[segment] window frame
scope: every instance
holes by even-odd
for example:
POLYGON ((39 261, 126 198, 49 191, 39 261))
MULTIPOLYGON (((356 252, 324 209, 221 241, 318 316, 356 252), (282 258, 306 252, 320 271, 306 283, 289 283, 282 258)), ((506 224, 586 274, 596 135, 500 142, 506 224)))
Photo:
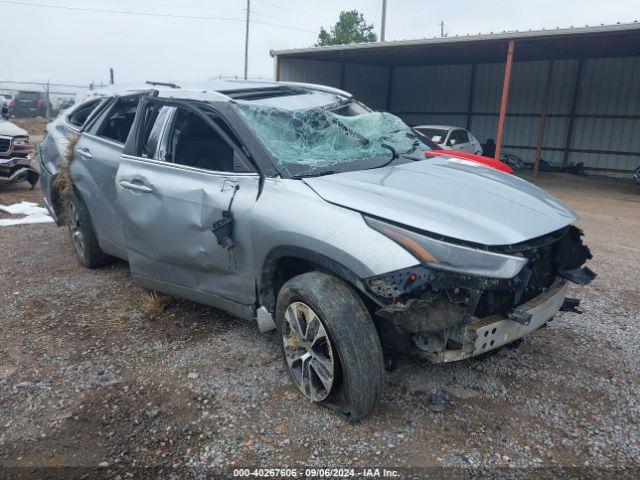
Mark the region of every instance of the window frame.
POLYGON ((64 120, 67 125, 74 130, 81 131, 84 127, 88 125, 90 121, 94 118, 94 114, 98 112, 102 105, 105 101, 105 97, 95 97, 97 98, 92 98, 80 103, 70 112, 64 117, 64 120), (82 125, 77 125, 71 122, 70 118, 81 110, 95 102, 96 104, 92 111, 88 115, 82 125))
MULTIPOLYGON (((100 130, 104 126, 110 115, 115 108, 119 101, 131 98, 135 98, 141 95, 137 93, 135 94, 116 96, 112 96, 108 104, 95 118, 90 125, 88 123, 85 132, 93 137, 119 145, 124 146, 126 142, 121 142, 115 139, 98 134, 100 130)), ((133 130, 133 123, 129 133, 133 130)), ((134 123, 135 125, 135 118, 134 123)))
POLYGON ((260 176, 259 171, 239 137, 225 117, 223 113, 209 103, 205 105, 197 105, 195 100, 183 100, 168 98, 161 98, 145 96, 141 98, 132 130, 133 135, 130 134, 122 155, 125 158, 172 168, 198 172, 218 176, 260 176), (162 106, 177 107, 165 120, 154 157, 156 156, 161 144, 168 136, 176 118, 178 109, 187 110, 197 115, 226 142, 233 152, 234 158, 238 157, 248 171, 242 172, 215 170, 206 169, 142 156, 142 151, 144 147, 146 126, 141 119, 146 117, 153 104, 162 106), (215 114, 226 126, 238 141, 239 145, 231 139, 224 130, 217 125, 202 110, 208 110, 215 114))

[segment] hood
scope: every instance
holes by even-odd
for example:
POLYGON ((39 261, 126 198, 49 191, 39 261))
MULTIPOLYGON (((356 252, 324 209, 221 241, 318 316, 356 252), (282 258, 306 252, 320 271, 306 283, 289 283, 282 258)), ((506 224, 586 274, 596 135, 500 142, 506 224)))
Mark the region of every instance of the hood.
POLYGON ((437 158, 374 169, 341 173, 328 176, 305 178, 304 182, 326 201, 413 228, 460 240, 491 246, 514 244, 544 235, 568 225, 577 219, 577 215, 556 198, 530 183, 519 178, 479 164, 449 162, 445 158, 437 158))
POLYGON ((13 137, 20 136, 28 136, 27 131, 8 121, 0 119, 0 135, 13 137))

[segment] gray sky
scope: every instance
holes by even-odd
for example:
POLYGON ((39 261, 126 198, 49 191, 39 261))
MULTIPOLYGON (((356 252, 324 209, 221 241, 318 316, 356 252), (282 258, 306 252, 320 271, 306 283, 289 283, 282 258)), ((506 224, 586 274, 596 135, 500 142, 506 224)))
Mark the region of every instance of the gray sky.
MULTIPOLYGON (((15 80, 67 82, 86 84, 92 81, 108 81, 108 67, 114 67, 117 82, 143 81, 149 79, 171 81, 199 81, 220 75, 241 75, 243 70, 244 28, 244 10, 247 0, 186 0, 182 2, 167 0, 16 0, 12 2, 0 1, 0 44, 5 55, 0 65, 0 80, 15 80), (85 11, 57 8, 47 8, 41 5, 85 9, 112 10, 153 14, 157 16, 85 11), (174 18, 169 15, 223 18, 227 20, 174 18)), ((439 36, 439 22, 444 19, 446 32, 450 35, 509 30, 593 25, 635 21, 640 15, 640 0, 491 0, 453 0, 434 2, 423 0, 388 0, 387 40, 439 36)), ((320 2, 293 0, 251 0, 252 19, 259 23, 252 23, 250 30, 249 77, 273 77, 273 63, 268 50, 308 47, 316 41, 320 26, 330 27, 336 21, 340 10, 359 9, 379 33, 381 0, 324 0, 320 2)))

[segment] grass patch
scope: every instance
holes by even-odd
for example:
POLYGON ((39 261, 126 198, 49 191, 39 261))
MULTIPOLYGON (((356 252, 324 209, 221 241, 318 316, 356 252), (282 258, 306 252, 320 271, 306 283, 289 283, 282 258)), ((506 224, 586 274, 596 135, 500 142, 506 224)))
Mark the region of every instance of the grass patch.
POLYGON ((65 223, 68 221, 68 207, 70 198, 73 191, 73 182, 71 176, 71 167, 75 157, 75 149, 80 136, 74 134, 69 137, 69 141, 58 176, 52 185, 56 190, 61 203, 60 219, 65 223))
POLYGON ((160 315, 165 312, 169 304, 169 297, 159 294, 155 291, 151 290, 145 294, 142 300, 142 308, 145 313, 146 314, 152 317, 156 317, 160 315))

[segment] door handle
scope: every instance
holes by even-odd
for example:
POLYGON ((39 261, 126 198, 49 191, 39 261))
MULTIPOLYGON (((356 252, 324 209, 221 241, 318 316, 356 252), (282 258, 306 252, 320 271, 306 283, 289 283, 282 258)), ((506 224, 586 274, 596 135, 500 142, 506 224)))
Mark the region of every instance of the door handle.
POLYGON ((92 158, 92 155, 89 149, 85 147, 81 148, 78 148, 77 150, 79 154, 85 158, 90 159, 92 158))
POLYGON ((153 189, 146 185, 138 183, 134 183, 129 181, 124 180, 120 180, 119 185, 124 189, 140 192, 145 193, 149 193, 153 191, 153 189))

